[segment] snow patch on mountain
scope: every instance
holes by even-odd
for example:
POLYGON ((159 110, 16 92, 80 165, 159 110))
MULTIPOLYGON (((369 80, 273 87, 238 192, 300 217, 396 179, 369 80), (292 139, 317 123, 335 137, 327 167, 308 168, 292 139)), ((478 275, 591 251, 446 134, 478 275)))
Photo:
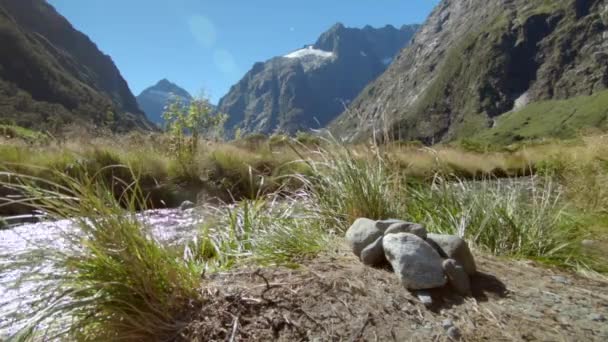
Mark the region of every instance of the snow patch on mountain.
POLYGON ((312 45, 306 47, 302 49, 297 50, 288 54, 283 57, 288 58, 301 58, 311 56, 319 57, 324 58, 330 58, 334 57, 334 53, 317 49, 315 49, 312 45))

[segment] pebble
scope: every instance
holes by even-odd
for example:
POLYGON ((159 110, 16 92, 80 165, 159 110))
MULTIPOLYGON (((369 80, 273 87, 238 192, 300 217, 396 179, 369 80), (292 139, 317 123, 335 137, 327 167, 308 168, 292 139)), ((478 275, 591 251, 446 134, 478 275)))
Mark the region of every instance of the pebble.
POLYGON ((416 291, 416 295, 419 300, 426 306, 431 306, 433 302, 432 297, 428 291, 416 291))
POLYGON ((593 314, 589 315, 589 317, 592 321, 601 322, 607 321, 606 320, 606 319, 603 315, 599 314, 593 314))
POLYGON ((442 327, 446 330, 447 330, 455 325, 451 319, 444 319, 442 323, 442 327))
POLYGON ((456 341, 460 340, 462 335, 461 334, 460 330, 456 327, 451 327, 447 330, 447 334, 452 340, 456 340, 456 341))
POLYGON ((179 209, 183 211, 186 210, 191 209, 195 207, 195 203, 194 203, 190 201, 186 200, 187 201, 182 202, 180 206, 179 205, 179 209))
POLYGON ((566 284, 570 284, 570 280, 567 278, 563 276, 552 276, 551 278, 553 282, 557 283, 566 284))
POLYGON ((582 246, 587 247, 594 247, 594 246, 596 243, 596 241, 594 240, 583 240, 581 243, 582 246))

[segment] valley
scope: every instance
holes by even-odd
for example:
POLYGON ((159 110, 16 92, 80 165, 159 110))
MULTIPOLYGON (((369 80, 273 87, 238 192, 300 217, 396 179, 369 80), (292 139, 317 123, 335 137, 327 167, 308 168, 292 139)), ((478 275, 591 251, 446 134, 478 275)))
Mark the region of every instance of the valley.
MULTIPOLYGON (((128 31, 116 36, 114 28, 71 24, 77 5, 43 0, 0 0, 0 294, 0 340, 275 341, 464 341, 607 340, 608 309, 608 161, 608 0, 437 0, 420 25, 400 11, 400 24, 346 26, 340 17, 377 22, 378 5, 348 4, 353 13, 327 7, 307 17, 307 33, 294 17, 284 33, 272 34, 290 10, 252 25, 230 21, 229 29, 219 24, 225 13, 238 14, 216 4, 209 7, 209 17, 151 2, 128 31), (142 43, 132 48, 170 57, 162 66, 154 54, 133 62, 122 53, 128 34, 139 35, 142 43), (198 85, 232 82, 226 93, 209 97, 193 90, 193 79, 198 85), (159 12, 169 24, 162 30, 152 31, 145 13, 159 12), (116 54, 109 57, 84 32, 88 29, 116 54), (204 76, 194 67, 210 60, 215 60, 204 76), (230 39, 238 39, 240 56, 230 54, 230 39), (188 28, 199 46, 184 44, 188 28), (195 64, 182 65, 190 53, 195 64), (187 77, 175 77, 188 67, 187 77), (249 31, 259 35, 250 42, 249 31)), ((263 3, 267 12, 300 5, 263 3)))

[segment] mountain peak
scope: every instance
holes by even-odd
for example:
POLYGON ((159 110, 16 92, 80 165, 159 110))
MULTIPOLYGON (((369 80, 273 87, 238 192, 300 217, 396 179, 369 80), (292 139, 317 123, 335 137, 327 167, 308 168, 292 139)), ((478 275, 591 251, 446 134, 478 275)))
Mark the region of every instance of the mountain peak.
POLYGON ((175 85, 175 84, 171 82, 166 78, 164 78, 157 82, 155 86, 166 86, 175 85))
POLYGON ((172 98, 177 97, 184 102, 188 102, 192 100, 192 96, 184 89, 173 83, 164 77, 153 86, 147 88, 137 97, 137 101, 141 109, 145 112, 147 117, 152 121, 160 125, 164 122, 162 115, 165 107, 172 98))
POLYGON ((344 110, 344 103, 348 103, 371 81, 381 74, 386 68, 389 61, 404 47, 408 44, 413 34, 406 31, 401 31, 391 26, 377 29, 370 26, 363 28, 347 28, 341 23, 336 23, 319 37, 315 45, 307 45, 280 58, 273 58, 264 63, 258 63, 220 100, 219 107, 220 112, 229 114, 226 131, 230 133, 239 129, 245 133, 265 133, 280 132, 293 133, 319 127, 323 127, 344 110))

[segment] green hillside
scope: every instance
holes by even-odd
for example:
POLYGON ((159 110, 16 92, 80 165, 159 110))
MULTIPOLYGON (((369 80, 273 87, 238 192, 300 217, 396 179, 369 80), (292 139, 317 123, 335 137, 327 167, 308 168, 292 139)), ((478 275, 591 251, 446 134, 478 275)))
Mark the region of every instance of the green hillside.
POLYGON ((608 91, 603 91, 590 96, 580 96, 565 100, 551 100, 532 103, 517 111, 507 113, 497 118, 493 127, 474 136, 474 139, 495 144, 507 144, 523 140, 532 140, 546 137, 555 138, 572 138, 583 130, 592 128, 603 129, 608 128, 608 91))

